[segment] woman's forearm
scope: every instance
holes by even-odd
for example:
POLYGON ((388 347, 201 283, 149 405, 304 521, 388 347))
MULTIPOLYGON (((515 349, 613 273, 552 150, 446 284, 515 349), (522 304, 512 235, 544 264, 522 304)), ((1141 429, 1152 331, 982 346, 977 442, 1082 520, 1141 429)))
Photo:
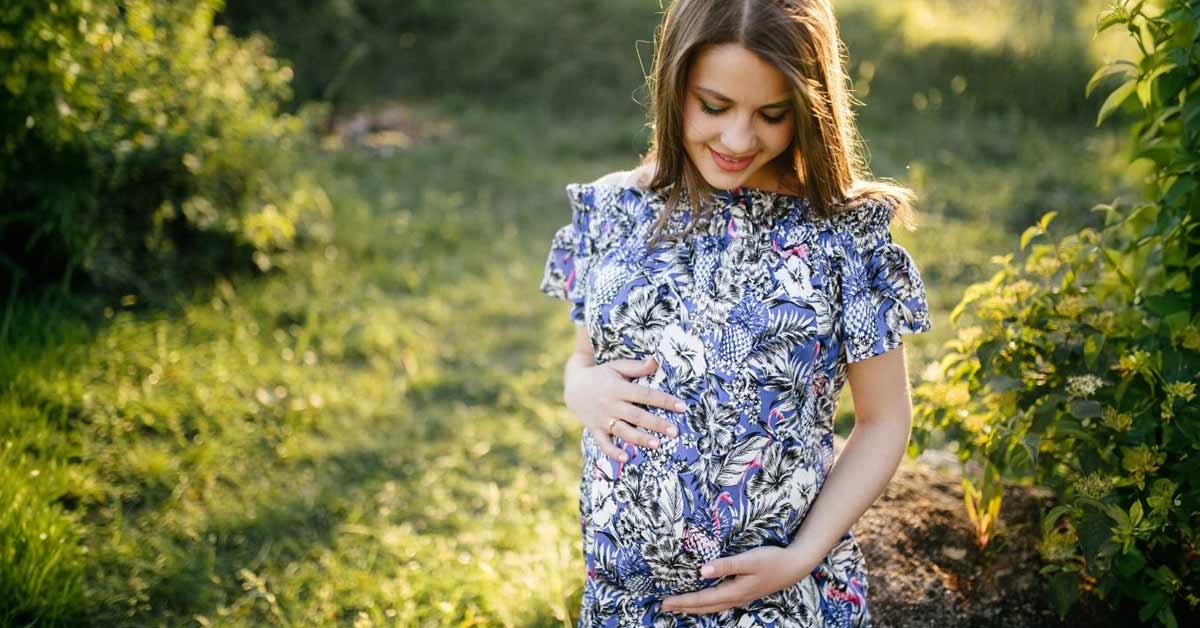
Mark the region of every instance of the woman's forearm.
POLYGON ((789 547, 803 564, 816 566, 887 487, 905 453, 911 429, 911 413, 907 419, 882 419, 857 423, 789 547))

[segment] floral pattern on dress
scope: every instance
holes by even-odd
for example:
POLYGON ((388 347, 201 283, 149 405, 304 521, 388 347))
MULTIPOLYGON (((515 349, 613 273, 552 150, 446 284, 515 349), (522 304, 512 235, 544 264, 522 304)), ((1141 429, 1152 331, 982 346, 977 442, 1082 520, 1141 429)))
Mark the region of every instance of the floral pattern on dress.
MULTIPOLYGON (((688 412, 643 407, 678 426, 678 437, 656 434, 663 447, 644 449, 613 436, 614 443, 630 456, 625 464, 605 456, 586 429, 580 438, 584 462, 579 496, 582 552, 587 571, 579 627, 673 626, 862 627, 874 625, 867 603, 868 576, 859 547, 849 530, 806 579, 744 607, 700 616, 662 614, 662 598, 712 586, 724 580, 700 577, 699 568, 706 562, 766 545, 787 547, 834 464, 833 421, 848 365, 899 347, 902 335, 931 330, 924 285, 911 255, 893 240, 888 229, 895 208, 875 200, 827 220, 817 217, 803 198, 754 189, 717 190, 715 211, 686 240, 646 246, 650 230, 665 204, 661 193, 630 185, 600 181, 567 185, 572 220, 555 232, 539 290, 570 303, 569 318, 586 327, 598 365, 615 359, 656 357, 658 371, 633 381, 685 399, 688 412)), ((670 216, 669 229, 681 229, 691 217, 686 206, 670 216)))

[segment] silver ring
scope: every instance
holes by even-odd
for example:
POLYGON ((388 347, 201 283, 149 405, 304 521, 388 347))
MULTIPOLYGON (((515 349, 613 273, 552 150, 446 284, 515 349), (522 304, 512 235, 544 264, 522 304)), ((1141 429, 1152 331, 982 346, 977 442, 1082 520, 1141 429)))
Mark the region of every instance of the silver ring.
POLYGON ((615 423, 621 419, 615 417, 610 419, 607 425, 607 430, 609 434, 612 434, 615 423))

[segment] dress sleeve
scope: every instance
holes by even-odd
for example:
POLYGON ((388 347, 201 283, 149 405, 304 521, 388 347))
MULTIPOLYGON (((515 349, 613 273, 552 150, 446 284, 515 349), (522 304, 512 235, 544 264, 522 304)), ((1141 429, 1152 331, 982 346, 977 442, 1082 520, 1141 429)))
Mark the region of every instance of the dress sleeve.
POLYGON ((882 201, 870 201, 847 218, 840 263, 842 321, 840 338, 847 362, 856 362, 888 352, 902 344, 901 335, 926 332, 932 329, 924 283, 913 259, 906 249, 893 241, 889 228, 896 207, 882 201))
POLYGON ((597 205, 597 191, 594 185, 574 183, 565 186, 571 209, 571 221, 557 230, 552 239, 540 286, 540 292, 571 303, 569 315, 574 322, 583 322, 586 299, 587 278, 593 260, 600 253, 602 234, 612 228, 611 221, 597 205))

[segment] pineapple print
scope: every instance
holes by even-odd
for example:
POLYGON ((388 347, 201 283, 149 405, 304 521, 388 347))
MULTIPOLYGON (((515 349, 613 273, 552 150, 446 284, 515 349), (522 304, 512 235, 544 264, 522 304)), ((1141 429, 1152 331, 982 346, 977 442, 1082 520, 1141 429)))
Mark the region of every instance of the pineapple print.
POLYGON ((754 348, 757 340, 767 327, 769 310, 760 299, 749 297, 742 300, 731 310, 727 326, 723 329, 718 358, 724 363, 735 367, 743 362, 754 348))
POLYGON ((843 321, 848 353, 852 358, 861 355, 875 345, 877 338, 875 314, 866 269, 862 260, 854 255, 843 255, 841 261, 844 266, 842 287, 843 321))
POLYGON ((720 542, 710 530, 690 524, 685 525, 682 549, 695 555, 703 564, 720 557, 720 542))

